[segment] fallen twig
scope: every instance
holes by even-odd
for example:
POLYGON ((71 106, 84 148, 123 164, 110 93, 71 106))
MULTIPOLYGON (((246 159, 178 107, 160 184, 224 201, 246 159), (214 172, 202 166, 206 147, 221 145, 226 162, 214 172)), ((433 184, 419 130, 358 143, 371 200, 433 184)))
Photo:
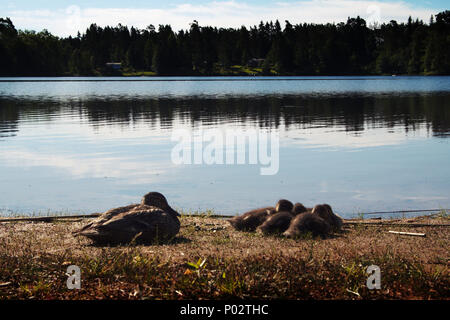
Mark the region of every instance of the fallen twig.
POLYGON ((408 232, 394 231, 390 230, 387 232, 394 234, 404 235, 413 236, 426 237, 426 234, 424 233, 416 233, 408 232))
POLYGON ((441 212, 446 212, 450 211, 450 209, 418 209, 414 210, 404 210, 386 211, 380 211, 363 213, 367 215, 377 214, 381 214, 400 213, 404 213, 404 214, 408 213, 427 212, 438 212, 443 211, 441 212))

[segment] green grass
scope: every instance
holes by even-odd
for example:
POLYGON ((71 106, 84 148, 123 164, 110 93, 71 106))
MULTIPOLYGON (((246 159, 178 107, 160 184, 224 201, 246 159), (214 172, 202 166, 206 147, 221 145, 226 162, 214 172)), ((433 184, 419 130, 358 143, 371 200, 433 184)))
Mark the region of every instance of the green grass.
POLYGON ((436 215, 437 217, 448 220, 450 219, 450 214, 447 210, 443 209, 439 211, 436 215))
POLYGON ((195 210, 189 209, 185 210, 177 208, 177 210, 181 216, 194 216, 208 218, 212 216, 212 215, 216 215, 214 209, 199 210, 195 210))
POLYGON ((132 77, 149 76, 157 76, 157 73, 156 73, 152 71, 130 71, 126 72, 122 72, 122 75, 128 77, 132 77))

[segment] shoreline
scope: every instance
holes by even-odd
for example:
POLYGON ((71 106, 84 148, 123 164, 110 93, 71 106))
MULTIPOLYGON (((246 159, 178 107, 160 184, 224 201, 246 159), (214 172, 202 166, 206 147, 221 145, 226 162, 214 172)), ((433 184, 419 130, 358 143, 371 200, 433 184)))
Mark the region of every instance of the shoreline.
MULTIPOLYGON (((441 208, 439 209, 395 210, 391 211, 355 212, 349 213, 335 212, 342 218, 347 221, 368 220, 385 221, 391 221, 397 219, 413 219, 419 217, 449 216, 450 209, 441 208)), ((76 211, 72 212, 68 210, 62 211, 57 211, 45 210, 31 213, 17 212, 6 209, 0 209, 0 222, 40 221, 45 222, 51 222, 54 220, 86 219, 99 217, 103 212, 98 211, 94 212, 76 211)), ((202 211, 194 210, 184 210, 177 207, 177 211, 184 217, 203 217, 223 219, 233 218, 241 213, 227 214, 216 213, 215 209, 207 209, 202 211)))
MULTIPOLYGON (((448 77, 450 74, 388 74, 344 74, 334 75, 330 74, 312 75, 275 74, 271 74, 267 75, 263 74, 219 74, 203 75, 199 74, 159 75, 155 74, 151 75, 138 72, 134 73, 130 73, 113 75, 109 74, 79 75, 9 75, 11 76, 4 75, 0 76, 0 79, 5 78, 119 78, 172 78, 179 77, 202 78, 212 78, 216 77, 231 78, 239 78, 237 77, 248 78, 244 80, 252 80, 255 78, 266 78, 271 77, 272 79, 267 80, 276 80, 277 78, 298 77, 313 78, 312 80, 320 80, 314 78, 327 77, 325 78, 334 77, 339 77, 346 78, 350 77, 355 78, 362 77, 364 78, 369 77, 391 77, 393 80, 398 77, 400 78, 405 77, 448 77)), ((349 79, 352 80, 356 79, 349 79)))

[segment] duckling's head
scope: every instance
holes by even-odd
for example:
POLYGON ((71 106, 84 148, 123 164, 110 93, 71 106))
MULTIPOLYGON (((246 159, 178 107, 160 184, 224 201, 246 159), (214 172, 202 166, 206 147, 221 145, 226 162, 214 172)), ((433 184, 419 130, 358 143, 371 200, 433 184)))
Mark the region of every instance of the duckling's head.
POLYGON ((330 205, 328 204, 323 204, 323 205, 328 212, 329 214, 333 215, 334 213, 330 205))
POLYGON ((277 203, 275 208, 276 212, 280 212, 285 211, 291 212, 293 208, 293 203, 288 200, 284 199, 280 199, 277 203))
POLYGON ((325 207, 331 219, 331 224, 335 229, 339 230, 342 228, 343 222, 342 218, 335 214, 332 209, 330 205, 327 204, 323 204, 323 207, 325 207))
POLYGON ((323 205, 320 204, 315 206, 312 211, 313 214, 318 214, 320 216, 328 216, 329 213, 328 212, 327 208, 323 205))
POLYGON ((292 208, 292 212, 294 215, 298 215, 298 214, 306 212, 308 210, 302 205, 304 204, 299 203, 295 203, 293 209, 292 208))
POLYGON ((179 216, 181 215, 178 213, 170 207, 168 203, 166 198, 161 193, 157 192, 150 192, 143 196, 141 203, 143 205, 153 206, 159 208, 172 214, 172 215, 179 216))
POLYGON ((332 222, 332 214, 327 207, 328 206, 322 205, 317 205, 313 208, 312 213, 315 214, 319 216, 326 221, 331 224, 332 222))

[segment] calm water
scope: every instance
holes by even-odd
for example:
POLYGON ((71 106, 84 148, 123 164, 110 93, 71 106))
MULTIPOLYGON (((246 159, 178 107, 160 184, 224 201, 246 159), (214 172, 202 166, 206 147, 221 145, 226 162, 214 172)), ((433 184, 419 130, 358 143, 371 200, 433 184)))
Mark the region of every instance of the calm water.
POLYGON ((198 78, 172 78, 0 78, 0 213, 45 213, 49 210, 70 213, 96 212, 138 201, 144 193, 154 190, 164 193, 174 207, 195 210, 213 208, 217 213, 232 214, 259 206, 274 204, 281 197, 311 205, 328 202, 336 211, 347 217, 365 211, 440 208, 450 208, 450 77, 374 77, 198 78), (177 129, 200 130, 217 129, 221 132, 231 129, 254 130, 280 134, 279 170, 276 175, 260 175, 260 164, 225 165, 188 164, 176 165, 171 159, 171 152, 178 142, 171 140, 172 133, 177 129))

